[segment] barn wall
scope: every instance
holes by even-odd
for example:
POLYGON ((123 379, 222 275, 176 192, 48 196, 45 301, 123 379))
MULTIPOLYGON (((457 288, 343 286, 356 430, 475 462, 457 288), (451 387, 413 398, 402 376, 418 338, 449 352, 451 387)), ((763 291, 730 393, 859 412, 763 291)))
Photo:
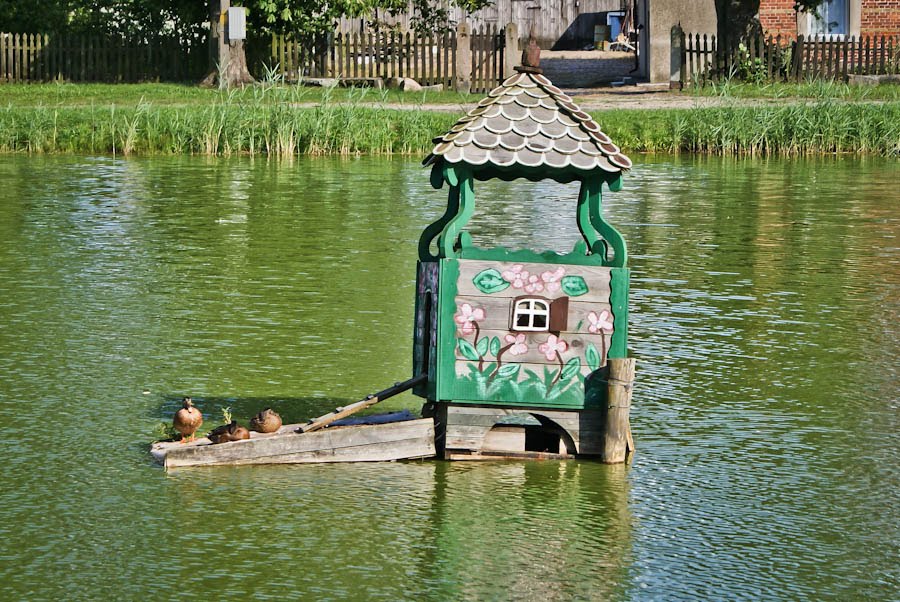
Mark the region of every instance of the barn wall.
MULTIPOLYGON (((449 7, 451 19, 457 23, 466 19, 475 27, 488 26, 502 27, 511 22, 517 25, 523 42, 527 38, 532 25, 541 48, 568 49, 578 49, 593 41, 594 24, 606 24, 606 12, 623 10, 626 3, 622 0, 495 0, 492 5, 469 15, 457 7, 449 7)), ((387 24, 397 24, 402 30, 410 29, 410 16, 408 12, 394 18, 384 14, 378 14, 379 20, 387 24)), ((358 31, 365 25, 361 19, 343 19, 340 25, 341 31, 358 31)))

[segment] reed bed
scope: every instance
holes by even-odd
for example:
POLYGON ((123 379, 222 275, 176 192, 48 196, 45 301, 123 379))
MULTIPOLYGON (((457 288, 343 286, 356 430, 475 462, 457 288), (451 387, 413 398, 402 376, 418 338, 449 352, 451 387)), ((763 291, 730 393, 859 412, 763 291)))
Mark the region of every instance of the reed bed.
MULTIPOLYGON (((352 99, 335 102, 325 96, 315 108, 299 108, 287 102, 269 102, 263 93, 253 99, 225 97, 216 103, 187 106, 161 106, 143 101, 128 107, 107 106, 57 107, 42 106, 0 108, 0 152, 52 153, 181 154, 224 156, 243 154, 278 156, 340 154, 425 154, 431 147, 431 137, 450 128, 457 115, 431 111, 425 106, 408 110, 362 106, 352 99)), ((900 102, 850 103, 828 100, 816 103, 677 110, 627 110, 596 112, 594 116, 603 129, 627 152, 684 152, 734 155, 788 156, 837 153, 900 155, 900 102)))

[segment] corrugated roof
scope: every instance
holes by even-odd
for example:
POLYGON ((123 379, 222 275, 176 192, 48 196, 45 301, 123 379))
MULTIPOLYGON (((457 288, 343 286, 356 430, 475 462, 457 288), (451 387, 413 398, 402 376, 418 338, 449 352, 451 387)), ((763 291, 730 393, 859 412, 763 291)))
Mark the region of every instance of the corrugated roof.
POLYGON ((586 171, 601 170, 608 173, 618 173, 631 167, 632 163, 600 128, 598 124, 575 104, 572 99, 540 73, 520 72, 509 78, 492 91, 443 135, 434 139, 435 147, 423 163, 429 165, 440 160, 453 164, 464 163, 474 166, 495 166, 501 168, 517 166, 586 171))

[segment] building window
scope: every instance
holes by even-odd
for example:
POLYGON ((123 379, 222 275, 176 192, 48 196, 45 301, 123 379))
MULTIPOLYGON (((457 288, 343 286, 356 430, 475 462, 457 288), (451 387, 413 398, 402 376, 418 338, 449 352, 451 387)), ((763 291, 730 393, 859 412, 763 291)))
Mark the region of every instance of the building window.
POLYGON ((849 32, 849 6, 850 0, 826 0, 819 5, 816 14, 810 15, 810 34, 815 35, 847 35, 849 32))
POLYGON ((519 331, 548 331, 549 327, 550 313, 550 304, 547 300, 536 298, 523 298, 515 301, 512 323, 512 330, 519 331))

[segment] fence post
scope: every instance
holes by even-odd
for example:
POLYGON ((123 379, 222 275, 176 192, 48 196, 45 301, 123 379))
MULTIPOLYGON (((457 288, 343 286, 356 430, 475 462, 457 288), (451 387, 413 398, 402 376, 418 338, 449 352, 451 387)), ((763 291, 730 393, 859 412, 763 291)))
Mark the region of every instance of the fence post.
POLYGON ((518 32, 517 23, 509 22, 505 28, 505 38, 504 42, 505 46, 503 72, 503 80, 515 74, 514 67, 518 64, 519 58, 518 32))
POLYGON ((672 27, 670 37, 671 50, 670 59, 670 79, 669 84, 670 88, 678 87, 678 89, 683 89, 686 80, 685 75, 685 63, 684 59, 685 55, 684 32, 679 23, 672 27))
POLYGON ((471 30, 469 24, 463 20, 457 26, 456 78, 455 85, 455 90, 460 93, 469 94, 471 87, 472 60, 471 43, 471 30))

